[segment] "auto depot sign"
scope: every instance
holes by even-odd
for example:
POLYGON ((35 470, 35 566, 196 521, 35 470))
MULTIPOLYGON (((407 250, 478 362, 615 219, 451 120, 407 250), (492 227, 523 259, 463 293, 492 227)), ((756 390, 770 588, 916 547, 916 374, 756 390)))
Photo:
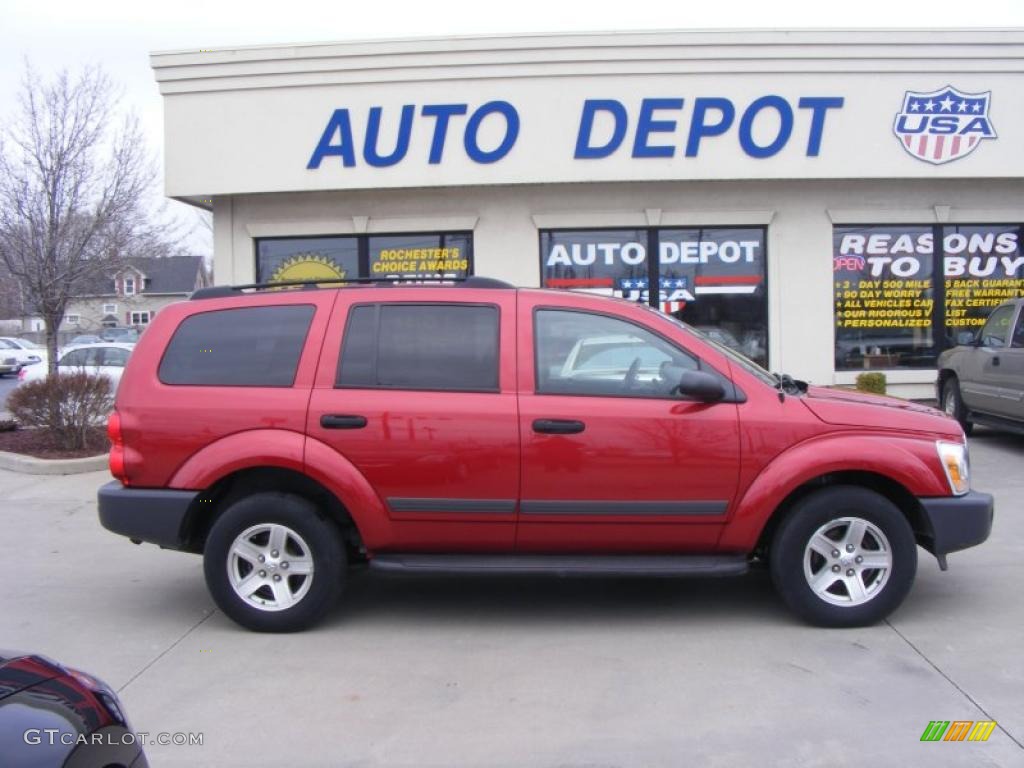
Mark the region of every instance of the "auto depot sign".
MULTIPOLYGON (((844 107, 844 98, 833 96, 801 96, 794 103, 778 95, 763 95, 742 107, 739 115, 734 101, 724 97, 696 97, 690 115, 685 115, 686 98, 674 97, 643 98, 634 113, 619 99, 584 99, 576 133, 573 159, 603 159, 623 151, 633 158, 697 157, 702 141, 732 133, 742 152, 755 159, 776 156, 791 141, 797 117, 807 122, 805 154, 811 158, 819 155, 827 113, 844 107), (754 129, 759 119, 763 126, 759 138, 754 129), (611 127, 595 127, 601 118, 611 127)), ((519 110, 509 101, 493 100, 471 109, 467 103, 453 104, 402 105, 397 122, 397 134, 385 152, 380 149, 384 106, 370 106, 359 143, 349 108, 335 108, 306 166, 317 170, 328 157, 338 157, 345 167, 355 167, 359 161, 378 168, 395 165, 407 159, 414 124, 431 136, 426 163, 441 164, 451 134, 461 132, 452 123, 459 118, 462 136, 453 138, 472 162, 488 164, 500 161, 515 148, 522 123, 519 110), (485 148, 480 137, 482 125, 491 115, 497 123, 497 145, 485 148)))
POLYGON ((1024 91, 1007 73, 931 74, 888 73, 819 75, 646 75, 631 77, 539 77, 441 82, 350 84, 180 94, 165 100, 168 193, 174 195, 343 189, 536 183, 756 179, 1024 177, 1024 153, 1020 153, 1019 117, 1024 115, 1024 91))

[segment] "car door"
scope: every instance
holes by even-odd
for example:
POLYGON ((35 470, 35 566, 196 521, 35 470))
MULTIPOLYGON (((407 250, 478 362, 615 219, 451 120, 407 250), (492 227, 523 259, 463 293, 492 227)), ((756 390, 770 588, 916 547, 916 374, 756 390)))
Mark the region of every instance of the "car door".
POLYGON ((519 308, 520 428, 522 439, 522 483, 517 550, 537 552, 681 552, 713 549, 737 488, 739 465, 739 426, 736 403, 704 403, 671 394, 682 370, 709 369, 706 364, 651 328, 612 312, 545 306, 546 297, 522 295, 519 308))
POLYGON ((1002 392, 1005 380, 1003 362, 1006 354, 1016 308, 1013 304, 1003 304, 996 308, 986 321, 978 337, 976 346, 967 351, 961 377, 961 393, 964 402, 970 410, 1000 415, 1007 407, 1002 392))
POLYGON ((376 548, 381 551, 510 551, 514 545, 517 494, 519 489, 519 444, 515 387, 515 291, 433 288, 396 288, 387 290, 387 301, 354 301, 348 292, 339 300, 325 341, 308 415, 307 435, 330 446, 356 466, 376 491, 387 510, 393 538, 376 548))

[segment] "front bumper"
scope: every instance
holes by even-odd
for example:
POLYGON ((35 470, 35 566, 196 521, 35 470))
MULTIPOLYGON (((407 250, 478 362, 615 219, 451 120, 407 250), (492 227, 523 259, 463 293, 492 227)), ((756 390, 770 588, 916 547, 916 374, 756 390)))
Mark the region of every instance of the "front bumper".
POLYGON ((969 490, 964 496, 919 498, 927 529, 919 532, 919 543, 943 562, 946 554, 968 548, 984 542, 990 534, 994 515, 994 500, 992 495, 969 490))
POLYGON ((183 549, 187 543, 185 524, 190 506, 199 492, 183 490, 126 488, 119 481, 113 481, 101 487, 98 493, 98 511, 101 524, 110 531, 126 536, 136 542, 145 541, 170 549, 183 549))

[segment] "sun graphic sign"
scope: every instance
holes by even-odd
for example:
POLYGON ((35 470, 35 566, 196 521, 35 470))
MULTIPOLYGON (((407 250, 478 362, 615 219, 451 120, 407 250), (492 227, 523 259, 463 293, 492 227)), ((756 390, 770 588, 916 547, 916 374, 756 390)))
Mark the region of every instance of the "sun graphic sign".
POLYGON ((275 269, 270 278, 271 283, 281 282, 310 281, 322 279, 329 280, 338 280, 346 277, 346 270, 328 257, 320 254, 312 253, 300 253, 287 258, 275 269))

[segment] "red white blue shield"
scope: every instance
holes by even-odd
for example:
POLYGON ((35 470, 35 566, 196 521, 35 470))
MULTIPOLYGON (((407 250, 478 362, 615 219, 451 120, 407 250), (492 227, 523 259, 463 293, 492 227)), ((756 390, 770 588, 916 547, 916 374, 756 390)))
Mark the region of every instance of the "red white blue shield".
POLYGON ((905 150, 915 158, 938 165, 962 158, 974 151, 984 139, 997 139, 989 114, 991 92, 965 93, 949 85, 931 92, 906 92, 901 110, 895 117, 893 130, 905 150))

